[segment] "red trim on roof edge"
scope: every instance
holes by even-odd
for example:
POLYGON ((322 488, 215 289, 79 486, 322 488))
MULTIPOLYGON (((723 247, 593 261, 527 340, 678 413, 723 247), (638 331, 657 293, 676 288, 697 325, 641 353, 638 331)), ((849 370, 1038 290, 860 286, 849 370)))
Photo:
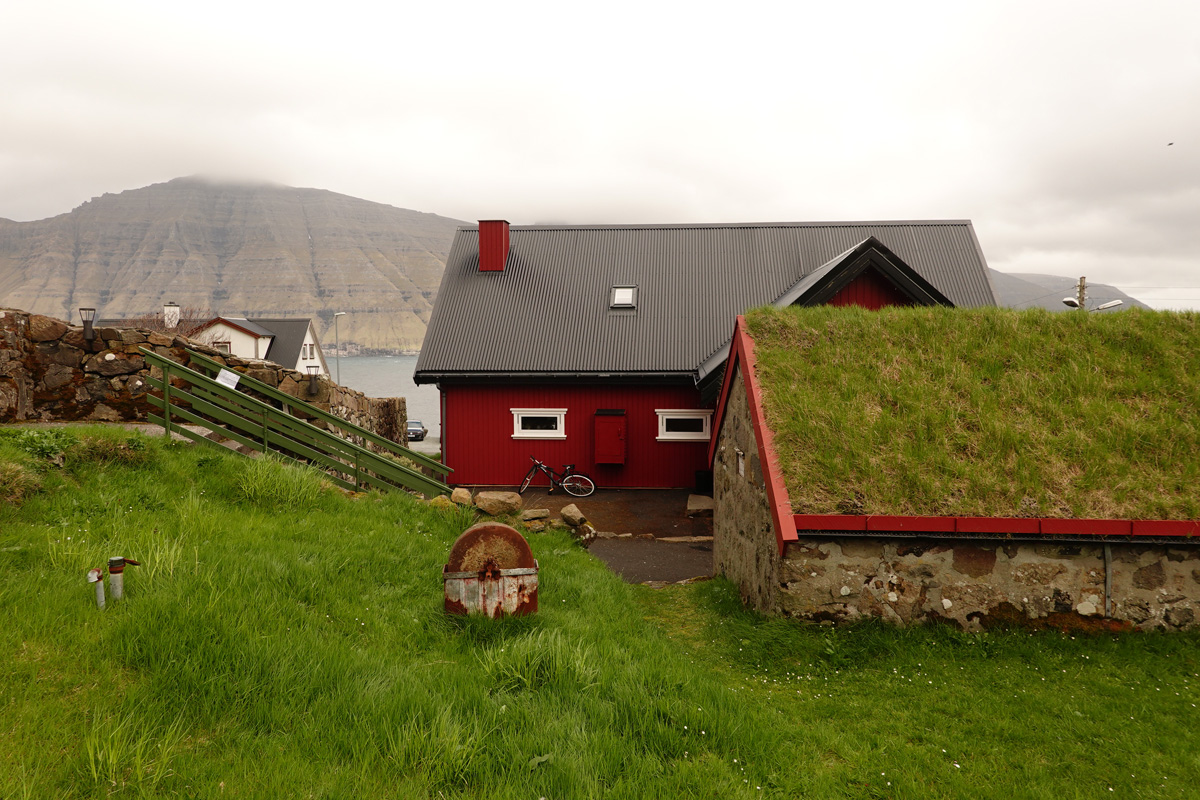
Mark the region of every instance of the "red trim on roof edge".
MULTIPOLYGON (((253 332, 233 322, 226 318, 218 316, 193 331, 192 336, 202 332, 220 323, 243 333, 256 339, 267 338, 267 336, 253 332)), ((270 337, 275 338, 277 334, 271 333, 270 337)))
POLYGON ((797 541, 796 523, 792 512, 790 499, 779 466, 771 429, 766 424, 763 409, 761 388, 757 378, 754 342, 747 330, 744 315, 737 316, 720 397, 715 415, 716 421, 712 429, 708 463, 713 465, 720 431, 729 394, 737 368, 741 366, 762 471, 779 554, 783 554, 787 541, 797 541))
POLYGON ((986 533, 1041 535, 1144 536, 1189 538, 1200 536, 1200 520, 1144 520, 978 517, 950 517, 928 516, 794 514, 792 531, 816 531, 823 532, 846 531, 886 533, 897 532, 959 533, 963 534, 986 533))

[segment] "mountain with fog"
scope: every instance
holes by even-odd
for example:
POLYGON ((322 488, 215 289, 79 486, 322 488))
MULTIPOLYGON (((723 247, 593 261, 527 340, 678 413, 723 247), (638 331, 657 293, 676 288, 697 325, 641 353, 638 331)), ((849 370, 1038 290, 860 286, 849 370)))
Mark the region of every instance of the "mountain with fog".
POLYGON ((94 198, 66 214, 29 223, 0 219, 0 305, 78 322, 78 307, 95 307, 100 318, 132 318, 155 314, 169 301, 198 314, 252 317, 312 317, 326 346, 333 346, 333 313, 344 310, 337 327, 341 342, 387 353, 419 349, 458 220, 375 203, 323 190, 181 178, 169 182, 94 198))

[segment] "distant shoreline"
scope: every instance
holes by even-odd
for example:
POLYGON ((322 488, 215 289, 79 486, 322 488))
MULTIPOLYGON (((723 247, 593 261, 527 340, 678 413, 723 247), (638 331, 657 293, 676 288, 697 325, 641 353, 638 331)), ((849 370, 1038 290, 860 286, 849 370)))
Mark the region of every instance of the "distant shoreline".
POLYGON ((343 358, 362 357, 377 357, 418 356, 420 350, 381 348, 367 348, 348 345, 343 347, 340 353, 336 347, 328 347, 322 344, 322 350, 327 357, 339 356, 343 358))

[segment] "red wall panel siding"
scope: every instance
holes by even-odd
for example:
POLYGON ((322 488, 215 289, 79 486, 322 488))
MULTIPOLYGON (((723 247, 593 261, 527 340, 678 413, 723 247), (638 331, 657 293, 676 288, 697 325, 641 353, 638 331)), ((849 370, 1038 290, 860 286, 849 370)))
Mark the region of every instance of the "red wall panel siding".
MULTIPOLYGON (((654 409, 701 409, 698 390, 690 386, 610 386, 512 385, 508 386, 443 386, 443 460, 455 471, 448 477, 453 484, 514 486, 519 483, 531 464, 529 457, 534 456, 558 470, 566 463, 573 463, 603 487, 685 488, 694 486, 697 471, 706 469, 708 441, 657 441, 658 419, 654 409), (595 414, 598 409, 625 409, 626 430, 626 460, 624 464, 595 464, 595 414), (512 408, 565 408, 565 440, 514 439, 512 408)), ((541 476, 533 485, 546 485, 541 476)))
POLYGON ((853 280, 829 301, 828 305, 839 306, 859 306, 874 310, 889 306, 912 306, 912 300, 874 270, 869 268, 853 280))

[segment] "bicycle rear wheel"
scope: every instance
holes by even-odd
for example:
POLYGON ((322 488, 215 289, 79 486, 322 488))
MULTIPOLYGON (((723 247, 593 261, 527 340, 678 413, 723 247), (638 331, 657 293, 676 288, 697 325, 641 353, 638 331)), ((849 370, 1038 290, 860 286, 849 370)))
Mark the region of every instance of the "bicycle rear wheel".
POLYGON ((563 479, 561 485, 570 494, 579 497, 585 497, 591 495, 595 490, 595 485, 593 481, 585 475, 579 474, 571 474, 563 479))
POLYGON ((529 470, 519 487, 518 494, 522 493, 527 489, 531 482, 536 471, 536 467, 529 470))

